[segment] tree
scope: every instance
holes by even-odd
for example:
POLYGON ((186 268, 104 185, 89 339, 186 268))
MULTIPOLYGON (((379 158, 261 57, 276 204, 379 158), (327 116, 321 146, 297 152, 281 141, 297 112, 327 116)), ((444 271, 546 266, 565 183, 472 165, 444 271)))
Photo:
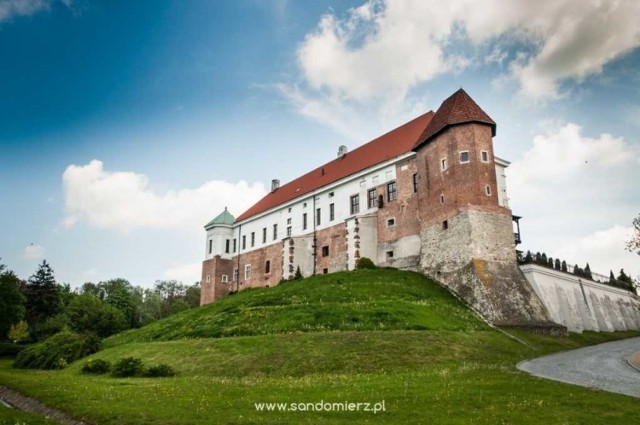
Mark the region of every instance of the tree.
POLYGON ((185 291, 184 299, 187 304, 190 308, 195 308, 200 306, 201 290, 200 286, 200 282, 196 282, 192 285, 187 287, 185 291))
POLYGON ((548 266, 549 268, 553 268, 554 266, 554 262, 552 257, 549 257, 548 262, 548 266))
POLYGON ((145 289, 143 293, 143 301, 140 310, 141 322, 141 326, 143 326, 154 321, 158 320, 162 317, 161 315, 162 299, 158 293, 153 290, 149 289, 145 289))
MULTIPOLYGON (((6 338, 11 326, 23 319, 25 314, 25 307, 24 305, 26 300, 19 288, 20 284, 20 280, 16 275, 9 271, 0 272, 0 340, 6 338)), ((0 269, 5 270, 5 267, 0 264, 0 269)))
POLYGON ((592 275, 590 268, 589 263, 587 263, 584 269, 584 277, 588 279, 593 280, 592 275))
POLYGON ((624 269, 621 269, 620 272, 619 277, 618 275, 617 280, 633 285, 633 279, 624 272, 624 269))
POLYGON ((139 310, 142 298, 140 291, 135 289, 126 279, 118 278, 98 283, 98 290, 99 298, 104 300, 109 304, 118 309, 124 314, 129 327, 138 327, 140 324, 140 314, 139 310))
POLYGON ((634 252, 640 255, 640 214, 632 221, 633 229, 633 234, 631 238, 627 243, 627 251, 634 252))
POLYGON ((294 276, 294 280, 302 280, 303 278, 303 276, 301 272, 300 266, 297 266, 297 268, 294 276))
POLYGON ((533 257, 531 253, 532 252, 528 250, 525 257, 524 262, 527 264, 529 264, 533 262, 533 257))
POLYGON ((561 271, 567 273, 568 271, 568 270, 567 266, 566 261, 563 260, 561 264, 561 271))
POLYGON ((614 274, 612 270, 610 270, 609 282, 612 283, 614 283, 616 279, 614 274))
POLYGON ((548 259, 546 253, 542 253, 540 264, 544 266, 547 266, 548 264, 548 259))
POLYGON ((538 252, 535 254, 534 261, 536 264, 540 264, 542 261, 542 257, 540 253, 538 252))
POLYGON ((91 332, 103 338, 126 329, 128 326, 124 313, 115 307, 100 299, 88 293, 84 294, 78 295, 71 300, 67 309, 66 313, 69 319, 70 327, 77 332, 91 332))
POLYGON ((12 325, 9 331, 8 335, 10 340, 17 344, 18 343, 25 341, 29 338, 29 328, 27 323, 23 319, 15 324, 12 325))
POLYGON ((554 268, 559 271, 561 270, 561 264, 560 260, 556 258, 555 261, 555 266, 554 268))
POLYGON ((61 293, 60 288, 56 283, 53 270, 45 259, 39 266, 35 274, 30 277, 26 287, 26 295, 27 299, 26 306, 26 315, 27 321, 33 329, 39 323, 56 314, 60 310, 61 302, 61 293))

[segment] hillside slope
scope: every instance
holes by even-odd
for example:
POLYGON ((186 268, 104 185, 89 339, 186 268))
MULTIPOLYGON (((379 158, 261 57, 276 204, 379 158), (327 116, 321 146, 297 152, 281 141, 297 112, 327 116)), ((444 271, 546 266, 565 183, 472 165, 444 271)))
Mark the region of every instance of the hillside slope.
POLYGON ((149 325, 143 328, 129 331, 113 336, 105 341, 105 347, 134 342, 143 342, 189 338, 209 338, 317 331, 410 330, 479 330, 487 327, 477 316, 436 283, 421 274, 390 269, 361 270, 314 276, 300 281, 289 281, 272 288, 248 289, 201 308, 186 311, 149 325))

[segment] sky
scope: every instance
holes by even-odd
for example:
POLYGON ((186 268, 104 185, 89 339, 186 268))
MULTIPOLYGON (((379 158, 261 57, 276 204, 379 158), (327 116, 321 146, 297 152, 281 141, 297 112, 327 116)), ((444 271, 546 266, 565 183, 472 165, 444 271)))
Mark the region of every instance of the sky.
POLYGON ((511 208, 521 219, 522 250, 541 251, 605 274, 622 269, 640 278, 640 257, 624 250, 633 219, 640 213, 640 7, 640 1, 526 0, 486 0, 481 8, 471 0, 428 1, 420 0, 289 1, 285 0, 183 1, 147 0, 0 0, 0 261, 26 279, 44 258, 53 266, 57 280, 74 286, 121 277, 136 285, 151 287, 156 280, 175 279, 189 284, 198 280, 205 251, 204 225, 227 206, 236 217, 265 194, 272 178, 284 183, 334 158, 340 144, 352 149, 429 110, 436 110, 442 101, 462 86, 497 123, 495 154, 511 162, 506 177, 511 208))

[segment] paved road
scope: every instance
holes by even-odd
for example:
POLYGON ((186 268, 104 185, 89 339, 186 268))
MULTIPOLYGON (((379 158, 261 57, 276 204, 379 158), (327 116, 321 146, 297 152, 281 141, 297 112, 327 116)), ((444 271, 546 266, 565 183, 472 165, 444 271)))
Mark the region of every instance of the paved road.
POLYGON ((612 392, 624 394, 640 398, 640 372, 629 365, 627 361, 629 357, 640 350, 640 337, 629 339, 601 344, 521 362, 517 367, 522 370, 537 376, 563 382, 589 387, 593 387, 612 392))

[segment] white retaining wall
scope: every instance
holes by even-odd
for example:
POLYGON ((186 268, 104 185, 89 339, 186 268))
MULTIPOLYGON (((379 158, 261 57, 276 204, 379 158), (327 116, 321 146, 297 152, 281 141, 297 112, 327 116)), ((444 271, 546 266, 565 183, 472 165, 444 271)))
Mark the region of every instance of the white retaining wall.
POLYGON ((603 284, 545 267, 533 264, 527 264, 520 267, 525 276, 546 307, 551 317, 554 321, 567 327, 570 332, 581 332, 585 330, 608 332, 628 330, 640 330, 640 300, 638 296, 629 291, 603 284))

